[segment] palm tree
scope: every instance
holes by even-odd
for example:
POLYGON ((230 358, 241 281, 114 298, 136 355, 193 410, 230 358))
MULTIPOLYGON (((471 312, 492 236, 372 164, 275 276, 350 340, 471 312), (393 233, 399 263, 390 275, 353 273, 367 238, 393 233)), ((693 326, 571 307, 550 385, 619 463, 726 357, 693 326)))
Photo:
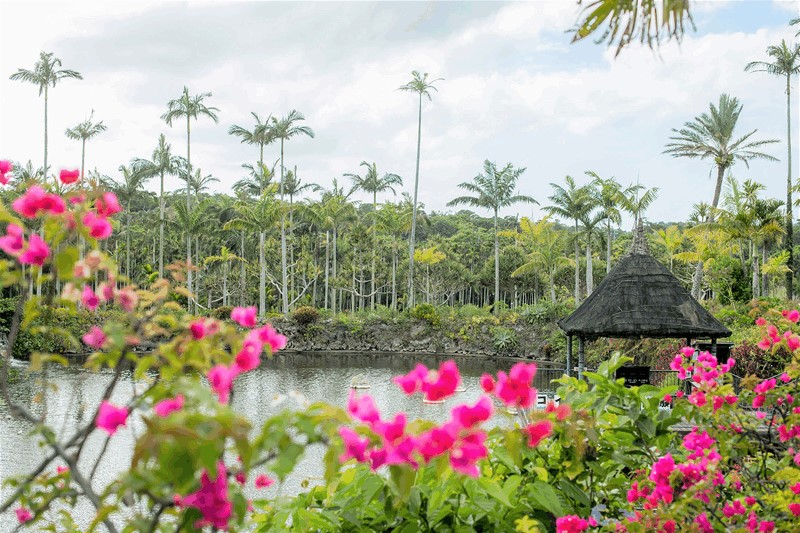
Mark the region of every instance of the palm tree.
POLYGON ((533 224, 528 218, 523 217, 520 222, 520 228, 523 240, 533 250, 528 256, 528 262, 522 265, 513 272, 512 276, 516 277, 533 272, 540 268, 546 272, 548 279, 551 302, 556 303, 555 276, 560 269, 571 265, 571 260, 563 255, 567 244, 564 233, 555 228, 554 224, 546 217, 533 224))
POLYGON ((554 183, 549 184, 554 190, 554 194, 548 198, 554 205, 543 207, 544 211, 562 218, 574 221, 574 261, 575 265, 574 288, 575 305, 580 305, 580 249, 578 237, 580 220, 586 216, 594 207, 594 200, 592 196, 590 187, 586 186, 578 187, 574 179, 570 176, 566 176, 565 180, 567 184, 566 188, 554 183))
POLYGON ((428 73, 421 74, 417 71, 412 71, 412 80, 397 89, 398 90, 417 93, 419 101, 418 110, 418 135, 416 159, 412 222, 409 244, 408 300, 407 307, 412 307, 414 304, 414 285, 413 281, 414 267, 414 255, 416 228, 419 176, 421 137, 422 97, 426 96, 430 102, 432 100, 430 90, 439 92, 433 84, 438 81, 442 81, 442 78, 432 80, 428 81, 428 73))
POLYGON ((49 87, 55 87, 60 80, 66 78, 83 79, 81 74, 76 71, 67 69, 59 69, 62 64, 61 60, 52 53, 43 52, 40 53, 39 59, 34 65, 34 70, 20 69, 10 77, 10 79, 30 83, 38 86, 40 96, 44 95, 44 161, 43 168, 45 177, 47 175, 48 167, 47 157, 48 147, 48 95, 49 87))
POLYGON ((164 187, 164 179, 165 175, 177 175, 182 164, 182 158, 172 155, 171 150, 171 145, 167 142, 163 133, 159 137, 158 144, 152 154, 151 160, 137 158, 132 161, 132 165, 136 172, 141 174, 146 178, 150 178, 158 175, 160 179, 159 204, 159 265, 158 270, 159 278, 163 278, 164 272, 164 236, 165 214, 164 187))
MULTIPOLYGON (((687 122, 682 129, 673 129, 675 136, 671 137, 664 152, 676 157, 712 159, 717 169, 717 179, 708 222, 713 221, 713 214, 718 206, 725 171, 732 166, 737 160, 749 167, 750 160, 762 159, 777 161, 775 157, 757 150, 765 145, 780 142, 776 139, 758 140, 750 140, 757 130, 752 131, 738 138, 734 138, 734 132, 742 107, 737 98, 722 93, 718 106, 709 103, 710 112, 699 115, 691 122, 687 122)), ((692 295, 699 300, 702 280, 702 263, 698 262, 695 268, 695 275, 693 280, 692 295)))
MULTIPOLYGON (((207 106, 203 100, 212 97, 212 93, 206 93, 190 96, 188 89, 185 85, 181 97, 168 101, 168 110, 161 117, 170 127, 176 119, 186 117, 187 147, 186 168, 185 175, 192 175, 190 142, 191 138, 191 118, 197 119, 202 116, 210 118, 217 124, 219 108, 207 106)), ((190 238, 187 242, 187 268, 191 263, 191 241, 190 238)), ((192 270, 188 267, 187 287, 191 294, 192 288, 192 270)), ((190 201, 189 188, 187 188, 186 204, 188 210, 190 207, 190 201)), ((193 310, 191 297, 187 303, 189 311, 193 310)))
POLYGON ((125 206, 126 262, 126 274, 129 279, 133 280, 131 273, 131 242, 130 238, 131 234, 131 214, 132 216, 131 204, 132 200, 143 187, 149 176, 135 171, 132 166, 127 168, 125 165, 120 165, 118 170, 121 172, 121 181, 114 180, 112 185, 120 199, 125 206))
POLYGON ((203 193, 208 190, 211 183, 217 182, 221 181, 219 179, 210 174, 203 176, 200 168, 197 168, 193 174, 187 177, 185 174, 182 178, 187 182, 187 187, 191 194, 193 192, 195 197, 199 197, 201 193, 203 193))
POLYGON ((222 263, 223 269, 223 288, 222 305, 227 306, 229 301, 228 294, 228 279, 229 265, 234 262, 243 262, 244 259, 232 253, 226 246, 222 246, 219 255, 211 256, 205 258, 204 263, 207 264, 222 263))
POLYGON ((266 192, 256 203, 249 203, 241 202, 237 204, 236 209, 238 216, 225 224, 224 229, 245 230, 258 234, 259 238, 259 314, 262 318, 266 312, 266 269, 265 248, 266 232, 277 222, 279 207, 273 195, 266 192))
POLYGON ((65 132, 65 135, 72 140, 79 140, 82 142, 81 153, 81 176, 83 179, 85 164, 85 149, 86 141, 91 139, 103 132, 107 130, 107 126, 104 125, 102 121, 93 124, 92 119, 94 111, 92 110, 89 118, 72 128, 68 128, 65 132))
POLYGON ((679 228, 675 225, 671 225, 666 228, 661 230, 657 230, 655 234, 656 242, 662 245, 666 250, 669 257, 669 271, 673 273, 674 258, 683 243, 683 237, 679 228))
POLYGON ((476 176, 472 182, 464 182, 457 186, 476 195, 458 197, 448 202, 447 206, 466 205, 493 210, 494 226, 495 285, 494 311, 499 313, 499 304, 500 290, 499 286, 500 276, 499 242, 498 229, 498 213, 501 208, 522 202, 539 204, 536 200, 529 196, 515 194, 518 179, 525 172, 525 168, 514 168, 510 162, 505 167, 498 171, 495 163, 485 159, 483 173, 476 176))
POLYGON ((786 231, 785 235, 784 248, 788 253, 788 265, 790 269, 786 274, 787 298, 792 299, 793 272, 795 268, 795 263, 793 255, 792 179, 791 136, 791 76, 800 73, 800 44, 788 45, 784 39, 780 45, 767 47, 767 53, 773 61, 769 62, 759 61, 749 63, 745 66, 745 71, 765 72, 772 75, 784 77, 786 82, 787 112, 787 194, 785 223, 786 231))
POLYGON ((366 161, 362 161, 359 165, 366 168, 365 176, 361 176, 357 174, 343 174, 353 180, 353 191, 361 190, 372 194, 373 200, 372 246, 371 283, 371 308, 375 309, 376 283, 376 241, 377 237, 376 233, 377 195, 380 192, 391 191, 393 195, 397 195, 394 186, 402 186, 402 179, 399 175, 391 173, 386 173, 381 177, 378 172, 374 162, 370 164, 366 161))
POLYGON ((619 199, 621 206, 625 211, 634 216, 634 228, 638 226, 639 219, 642 218, 642 214, 658 197, 659 188, 655 187, 648 189, 644 186, 637 183, 636 185, 632 185, 625 189, 619 199))
MULTIPOLYGON (((279 189, 280 199, 283 203, 284 193, 284 177, 285 173, 284 158, 284 143, 294 137, 300 135, 304 135, 313 138, 315 134, 311 128, 307 126, 296 124, 305 119, 304 115, 296 110, 292 110, 289 114, 279 120, 272 116, 272 126, 271 131, 274 139, 280 139, 280 155, 281 175, 279 189)), ((282 298, 282 311, 285 315, 289 312, 288 291, 287 252, 285 212, 281 211, 281 254, 282 298)))
MULTIPOLYGON (((284 177, 284 192, 289 198, 289 204, 288 208, 289 218, 289 227, 288 231, 290 238, 293 238, 294 232, 294 197, 302 193, 307 190, 316 191, 320 190, 319 184, 311 183, 303 183, 298 176, 296 165, 293 170, 287 171, 284 177)), ((295 283, 294 246, 289 249, 289 263, 291 266, 290 270, 289 283, 290 293, 294 292, 295 283)))
POLYGON ((264 149, 265 145, 269 144, 275 140, 271 130, 270 123, 272 116, 268 116, 263 122, 257 113, 251 112, 256 122, 255 126, 250 130, 238 125, 231 126, 228 131, 229 135, 241 137, 241 142, 259 146, 259 163, 263 168, 264 162, 264 149))
POLYGON ((240 165, 248 171, 248 175, 232 184, 234 191, 241 191, 250 196, 258 197, 264 193, 272 184, 275 172, 276 162, 271 169, 266 165, 256 162, 254 165, 247 163, 240 165))

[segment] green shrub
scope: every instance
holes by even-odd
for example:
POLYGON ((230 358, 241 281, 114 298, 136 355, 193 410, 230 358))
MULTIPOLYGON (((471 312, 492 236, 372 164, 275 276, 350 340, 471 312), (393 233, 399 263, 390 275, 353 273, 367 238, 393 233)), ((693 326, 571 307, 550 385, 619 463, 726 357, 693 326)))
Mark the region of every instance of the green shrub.
POLYGON ((529 324, 539 324, 549 322, 553 322, 569 314, 573 310, 570 306, 566 304, 558 302, 554 303, 549 301, 542 301, 536 304, 523 307, 518 311, 524 320, 529 324))
POLYGON ((302 306, 293 311, 292 317, 299 325, 304 327, 317 322, 319 319, 319 313, 316 308, 309 306, 302 306))
POLYGON ((209 315, 212 318, 220 320, 226 320, 230 319, 231 311, 232 313, 233 307, 231 306, 221 306, 210 310, 209 315))
POLYGON ((0 332, 6 334, 10 331, 10 327, 17 303, 18 298, 4 298, 0 300, 0 332))
POLYGON ((517 346, 518 342, 516 333, 513 329, 500 326, 490 328, 490 330, 494 348, 500 353, 507 353, 517 346))
POLYGON ((435 306, 425 303, 421 303, 410 310, 410 315, 413 319, 425 322, 434 327, 439 327, 441 324, 441 318, 435 306))
POLYGON ((477 306, 473 304, 467 304, 458 308, 458 316, 469 319, 475 316, 485 316, 489 313, 487 310, 477 306))

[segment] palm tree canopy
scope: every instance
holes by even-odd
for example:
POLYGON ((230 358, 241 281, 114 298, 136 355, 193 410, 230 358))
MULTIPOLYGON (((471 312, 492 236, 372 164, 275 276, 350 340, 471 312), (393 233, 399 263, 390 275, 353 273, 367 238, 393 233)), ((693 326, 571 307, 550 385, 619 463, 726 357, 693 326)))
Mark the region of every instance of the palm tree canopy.
POLYGON ((92 111, 89 118, 82 122, 72 128, 66 129, 65 134, 67 137, 73 140, 88 140, 107 130, 107 126, 103 124, 103 120, 96 123, 92 121, 94 111, 92 111))
POLYGON ((289 170, 284 177, 284 181, 283 186, 285 194, 291 196, 295 196, 307 190, 316 191, 322 190, 320 186, 314 183, 303 183, 301 179, 297 175, 296 171, 289 170))
POLYGON ((111 186, 121 198, 125 202, 130 201, 143 186, 150 177, 134 171, 133 167, 127 167, 124 165, 120 165, 118 170, 121 172, 121 181, 111 178, 111 186))
POLYGON ((193 118, 197 119, 201 115, 207 116, 217 123, 219 119, 217 114, 219 110, 218 108, 205 105, 204 100, 211 97, 213 93, 203 93, 192 96, 189 95, 188 89, 186 85, 180 98, 168 101, 168 111, 160 117, 171 127, 173 121, 179 118, 186 117, 189 119, 193 118))
POLYGON ((790 46, 783 39, 779 45, 772 45, 767 48, 767 54, 774 61, 770 62, 758 61, 748 63, 745 67, 745 71, 750 72, 765 72, 772 75, 789 77, 800 73, 800 44, 795 43, 790 46))
POLYGON ((287 140, 298 135, 305 135, 312 138, 315 136, 314 131, 309 126, 297 125, 297 122, 305 120, 304 115, 296 110, 291 110, 289 114, 279 119, 272 117, 272 124, 271 131, 274 138, 277 139, 287 140))
POLYGON ((275 168, 278 162, 277 160, 271 168, 258 162, 254 164, 245 163, 240 166, 248 171, 248 175, 233 184, 233 190, 237 192, 241 192, 250 196, 260 196, 269 188, 273 186, 272 181, 275 175, 275 168))
POLYGON ((673 156, 705 159, 710 157, 719 168, 726 169, 733 165, 735 161, 743 161, 749 168, 749 160, 762 159, 775 161, 779 159, 757 150, 763 146, 779 142, 777 139, 749 140, 756 130, 734 139, 734 131, 743 106, 736 98, 722 93, 718 105, 709 104, 709 113, 703 113, 690 122, 685 123, 684 128, 671 130, 677 135, 670 137, 671 142, 667 144, 667 148, 664 152, 673 156))
POLYGON ((360 166, 366 167, 366 172, 363 176, 356 174, 347 173, 343 175, 352 179, 353 183, 352 192, 360 190, 373 194, 389 191, 396 195, 396 191, 394 186, 401 186, 403 182, 399 175, 392 173, 386 173, 381 177, 377 170, 376 163, 370 163, 366 161, 361 161, 360 166))
POLYGON ((431 90, 439 92, 433 84, 439 81, 443 81, 443 78, 439 78, 431 80, 428 80, 428 73, 421 74, 415 70, 412 73, 412 80, 398 88, 397 90, 408 92, 415 92, 422 96, 427 96, 430 101, 432 99, 430 93, 431 90))
POLYGON ((521 174, 525 172, 526 168, 516 168, 510 163, 498 171, 495 163, 488 160, 484 161, 484 172, 476 176, 472 182, 464 182, 457 186, 475 195, 473 196, 463 196, 455 198, 449 202, 447 206, 466 205, 493 210, 497 212, 500 208, 509 206, 513 204, 522 202, 539 204, 536 200, 529 196, 515 194, 517 182, 521 174))
POLYGON ((548 198, 554 205, 542 207, 544 211, 568 220, 578 220, 594 209, 594 198, 590 187, 585 185, 578 187, 573 177, 568 175, 565 179, 567 186, 566 188, 554 183, 550 184, 555 193, 548 198))
POLYGON ((52 52, 49 53, 42 51, 39 58, 36 62, 33 70, 20 69, 15 73, 10 76, 11 80, 27 82, 38 86, 40 97, 47 86, 55 87, 59 80, 65 78, 83 79, 81 74, 76 71, 67 69, 58 69, 62 64, 61 60, 55 56, 52 52))
POLYGON ((269 144, 275 140, 270 124, 273 117, 269 115, 266 120, 262 120, 257 113, 251 111, 256 123, 251 131, 242 126, 236 125, 231 126, 228 131, 229 135, 237 136, 241 138, 242 143, 261 145, 265 145, 269 144))
POLYGON ((157 145, 152 154, 151 160, 138 158, 134 158, 131 163, 133 168, 136 172, 141 173, 147 178, 158 176, 162 174, 167 175, 177 175, 182 167, 185 167, 185 159, 179 156, 172 155, 170 144, 166 142, 165 134, 161 134, 157 145))

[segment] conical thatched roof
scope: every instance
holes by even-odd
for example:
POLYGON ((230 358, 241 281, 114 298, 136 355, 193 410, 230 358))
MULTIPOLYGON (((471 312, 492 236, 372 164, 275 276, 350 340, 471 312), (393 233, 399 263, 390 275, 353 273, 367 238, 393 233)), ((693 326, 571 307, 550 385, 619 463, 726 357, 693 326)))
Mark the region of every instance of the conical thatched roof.
POLYGON ((607 337, 616 338, 639 337, 678 338, 721 338, 730 336, 731 332, 698 303, 677 279, 660 263, 650 255, 641 222, 634 233, 634 240, 630 251, 609 273, 590 296, 569 316, 557 323, 567 334, 587 338, 607 337))

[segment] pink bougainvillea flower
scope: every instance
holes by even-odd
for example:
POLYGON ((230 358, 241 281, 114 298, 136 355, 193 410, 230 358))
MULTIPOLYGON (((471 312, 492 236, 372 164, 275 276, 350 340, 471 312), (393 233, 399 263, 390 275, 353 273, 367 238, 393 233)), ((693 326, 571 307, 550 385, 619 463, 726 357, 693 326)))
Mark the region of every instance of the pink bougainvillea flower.
POLYGON ((113 231, 111 223, 105 217, 96 215, 93 211, 89 211, 84 214, 82 220, 83 224, 89 229, 89 233, 91 237, 99 240, 103 240, 108 238, 112 235, 113 231))
POLYGON ((11 162, 7 160, 0 160, 0 184, 6 185, 9 180, 6 174, 13 170, 13 166, 11 162))
POLYGON ((767 324, 766 320, 762 317, 758 317, 755 322, 756 325, 759 326, 763 326, 767 324))
POLYGON ((417 450, 423 457, 426 462, 445 453, 452 447, 455 442, 455 431, 452 431, 450 427, 435 427, 417 436, 417 450))
POLYGON ((104 282, 99 285, 97 290, 98 295, 103 301, 108 302, 112 302, 114 299, 116 290, 113 283, 110 279, 109 282, 104 282))
POLYGON ((251 328, 256 326, 256 320, 257 310, 255 306, 248 307, 235 307, 231 312, 231 319, 243 327, 251 328))
POLYGON ((246 474, 244 471, 240 471, 235 474, 234 478, 236 482, 243 486, 245 485, 246 481, 246 474))
POLYGON ((225 404, 229 401, 231 389, 233 381, 237 374, 236 370, 219 363, 208 371, 207 376, 212 389, 218 397, 219 402, 225 404))
POLYGON ((192 506, 196 508, 201 512, 203 519, 194 524, 197 529, 207 526, 227 531, 232 512, 233 506, 228 497, 227 472, 225 465, 220 461, 217 465, 216 478, 212 481, 206 469, 201 476, 201 486, 196 492, 183 497, 177 496, 174 500, 177 506, 182 507, 192 506))
POLYGON ((422 391, 428 401, 438 401, 453 395, 461 382, 460 374, 454 361, 449 360, 442 363, 437 372, 430 372, 422 384, 422 391))
POLYGON ((117 430, 120 426, 125 426, 129 412, 127 408, 116 406, 107 401, 103 401, 100 406, 96 421, 97 428, 107 432, 110 436, 115 434, 117 430))
POLYGON ((69 197, 69 200, 70 204, 75 205, 82 204, 86 199, 86 195, 84 194, 77 194, 69 197))
POLYGON ((348 399, 347 410, 353 417, 362 422, 372 425, 380 421, 380 415, 374 400, 370 395, 366 394, 358 398, 355 391, 351 390, 348 399))
POLYGON ((111 192, 106 192, 96 200, 95 205, 98 215, 105 218, 113 215, 122 211, 122 209, 115 194, 111 192))
POLYGON ((41 187, 33 185, 24 194, 15 200, 12 204, 13 209, 22 216, 26 218, 34 218, 42 211, 52 214, 60 214, 64 212, 66 208, 66 204, 62 198, 55 194, 46 193, 41 187))
POLYGON ((480 381, 480 385, 483 391, 487 394, 493 392, 495 386, 495 382, 493 376, 487 373, 486 373, 481 376, 480 381))
POLYGON ((545 413, 555 413, 557 421, 562 421, 566 419, 571 413, 571 407, 566 404, 560 404, 557 406, 554 401, 549 401, 544 409, 545 413))
POLYGON ((70 471, 69 467, 60 465, 56 467, 56 471, 59 475, 70 471))
POLYGON ((799 347, 800 349, 800 336, 796 335, 792 335, 786 339, 789 350, 793 352, 798 350, 799 347))
POLYGON ((204 318, 200 318, 190 323, 189 327, 192 337, 196 340, 200 340, 204 338, 207 334, 206 322, 204 318))
POLYGON ((94 292, 88 284, 84 286, 82 293, 81 301, 85 308, 91 311, 95 311, 98 306, 100 302, 99 298, 94 292))
POLYGON ((255 369, 260 365, 261 359, 260 357, 263 347, 257 336, 248 335, 244 341, 241 349, 236 356, 235 361, 236 370, 239 372, 246 372, 255 369))
POLYGON ((498 372, 495 390, 496 396, 508 406, 521 407, 526 409, 531 407, 536 397, 536 389, 531 386, 536 373, 536 365, 532 363, 528 364, 520 362, 514 365, 507 375, 505 372, 498 372))
POLYGON ((25 244, 23 234, 23 229, 19 226, 15 224, 8 224, 6 228, 6 235, 0 238, 0 249, 10 256, 17 257, 22 253, 25 244))
POLYGON ((268 488, 274 484, 274 480, 265 474, 260 474, 255 479, 255 484, 256 488, 268 488))
POLYGON ((344 444, 344 452, 339 459, 342 464, 352 458, 359 462, 365 462, 367 459, 367 448, 369 444, 369 439, 360 437, 356 431, 346 426, 339 427, 339 433, 343 440, 344 444))
POLYGON ((82 338, 83 342, 88 346, 98 350, 102 348, 105 343, 107 338, 103 331, 100 327, 96 326, 92 326, 88 333, 84 334, 82 338))
POLYGON ((411 395, 421 390, 423 381, 427 376, 429 371, 425 365, 421 364, 417 364, 408 374, 401 376, 397 376, 393 378, 393 382, 397 384, 403 391, 406 395, 411 395))
POLYGON ((770 349, 772 345, 769 338, 765 337, 764 336, 757 344, 758 348, 765 351, 770 349))
POLYGON ((77 170, 71 170, 61 169, 59 177, 60 181, 64 184, 70 184, 74 183, 78 181, 80 177, 80 170, 76 169, 77 170))
POLYGON ((800 312, 796 309, 794 310, 790 310, 787 315, 786 318, 790 321, 794 323, 797 323, 800 319, 800 312))
POLYGON ((161 417, 165 417, 174 412, 182 409, 186 400, 183 395, 179 395, 174 398, 163 399, 154 405, 153 409, 156 414, 161 417))
POLYGON ((475 405, 471 407, 465 404, 455 407, 452 411, 451 418, 462 428, 469 429, 491 418, 493 407, 491 400, 485 396, 481 396, 478 400, 475 405))
POLYGON ((116 292, 116 298, 120 306, 124 310, 127 312, 133 312, 137 305, 139 300, 138 294, 131 287, 126 287, 116 292))
POLYGON ((528 436, 528 443, 531 448, 536 446, 552 434, 553 423, 549 420, 546 419, 531 423, 523 430, 528 436))
POLYGON ((22 524, 29 522, 33 519, 33 515, 29 509, 22 507, 20 507, 15 510, 16 517, 19 523, 22 524))
POLYGON ((566 515, 568 516, 563 516, 556 519, 556 533, 580 533, 586 530, 589 526, 588 521, 575 515, 566 515))
POLYGON ((255 330, 261 343, 269 347, 272 354, 284 348, 287 342, 287 338, 283 335, 277 332, 270 324, 266 324, 266 325, 255 330))
POLYGON ((31 234, 28 245, 24 252, 19 257, 19 263, 42 266, 51 253, 47 245, 37 234, 31 234))

